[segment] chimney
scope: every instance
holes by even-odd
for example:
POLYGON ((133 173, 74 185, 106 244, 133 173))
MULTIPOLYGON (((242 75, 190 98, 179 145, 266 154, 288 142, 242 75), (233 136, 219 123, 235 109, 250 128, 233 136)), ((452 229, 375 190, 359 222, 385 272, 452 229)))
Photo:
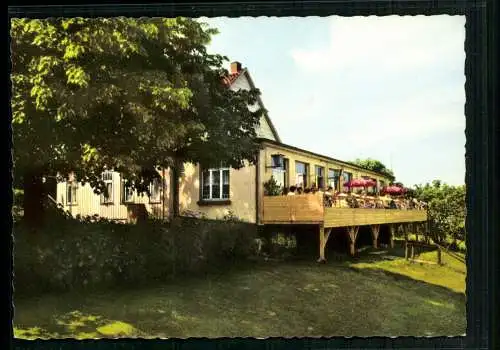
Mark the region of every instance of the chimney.
POLYGON ((236 61, 235 61, 231 63, 230 68, 230 73, 232 74, 239 73, 241 71, 242 67, 241 63, 236 61))

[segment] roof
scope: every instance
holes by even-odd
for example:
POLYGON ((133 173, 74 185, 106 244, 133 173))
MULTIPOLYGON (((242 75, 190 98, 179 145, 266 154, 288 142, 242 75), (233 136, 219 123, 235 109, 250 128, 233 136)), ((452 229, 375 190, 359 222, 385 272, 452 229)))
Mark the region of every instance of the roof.
POLYGON ((242 72, 247 69, 243 69, 240 71, 235 73, 231 73, 226 76, 222 79, 224 84, 228 86, 230 86, 242 73, 242 72))
MULTIPOLYGON (((231 73, 225 76, 222 80, 225 85, 229 86, 233 84, 238 78, 244 75, 247 79, 252 89, 255 89, 256 87, 249 73, 247 68, 242 68, 239 72, 231 73)), ((274 136, 278 142, 282 142, 277 131, 269 116, 266 113, 265 118, 274 136)), ((261 108, 265 109, 265 107, 260 96, 258 96, 258 102, 261 108)))
POLYGON ((385 174, 380 172, 365 168, 350 162, 344 161, 327 156, 316 153, 306 150, 290 145, 284 144, 284 143, 266 139, 261 139, 258 140, 262 143, 266 143, 278 146, 292 150, 305 153, 310 155, 328 160, 334 162, 346 165, 353 168, 370 172, 384 177, 385 178, 390 178, 385 174))

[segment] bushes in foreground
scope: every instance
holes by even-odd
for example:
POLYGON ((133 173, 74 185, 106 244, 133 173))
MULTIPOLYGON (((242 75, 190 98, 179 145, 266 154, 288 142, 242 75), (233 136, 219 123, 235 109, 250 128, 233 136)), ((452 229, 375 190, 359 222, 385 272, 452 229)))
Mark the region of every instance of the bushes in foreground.
POLYGON ((225 221, 205 220, 190 218, 179 218, 171 223, 149 222, 135 225, 121 224, 106 221, 88 222, 74 220, 58 221, 52 226, 32 232, 21 223, 17 223, 14 228, 14 280, 15 292, 21 294, 37 294, 47 291, 65 291, 107 286, 130 285, 157 280, 166 280, 177 277, 181 273, 202 271, 212 266, 244 259, 251 255, 257 233, 255 225, 229 220, 225 221))

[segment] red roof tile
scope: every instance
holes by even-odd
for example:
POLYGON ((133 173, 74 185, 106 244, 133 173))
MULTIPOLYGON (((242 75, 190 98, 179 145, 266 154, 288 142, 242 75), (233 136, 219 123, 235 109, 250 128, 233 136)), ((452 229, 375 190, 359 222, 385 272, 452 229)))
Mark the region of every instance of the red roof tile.
POLYGON ((228 86, 232 84, 241 74, 243 71, 242 69, 240 72, 228 74, 228 75, 222 78, 223 83, 228 86))

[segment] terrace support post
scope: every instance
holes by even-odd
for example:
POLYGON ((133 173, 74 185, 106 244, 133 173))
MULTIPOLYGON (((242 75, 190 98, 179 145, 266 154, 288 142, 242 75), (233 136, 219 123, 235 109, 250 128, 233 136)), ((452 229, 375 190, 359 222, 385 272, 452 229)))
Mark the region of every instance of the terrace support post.
POLYGON ((404 245, 405 247, 405 260, 408 260, 408 241, 405 241, 404 245))
POLYGON ((437 261, 438 265, 442 265, 442 251, 440 247, 438 247, 437 252, 437 261))
POLYGON ((399 223, 397 224, 395 224, 395 231, 400 237, 402 236, 404 237, 404 241, 402 244, 401 242, 401 247, 404 247, 405 242, 407 242, 408 241, 408 237, 404 234, 404 231, 403 224, 399 223))
POLYGON ((380 229, 380 225, 371 225, 371 229, 373 241, 373 246, 376 250, 378 247, 378 240, 380 229))
POLYGON ((394 224, 389 224, 390 236, 390 247, 393 248, 394 248, 394 241, 395 229, 394 224))
POLYGON ((359 230, 359 226, 349 226, 351 227, 347 227, 348 233, 350 240, 350 252, 351 256, 355 256, 356 252, 355 245, 358 235, 359 230))
POLYGON ((325 248, 332 230, 332 228, 327 228, 325 229, 323 225, 320 225, 319 228, 319 239, 320 237, 319 254, 320 256, 317 262, 326 262, 325 253, 325 248))
POLYGON ((411 223, 412 230, 416 237, 416 240, 418 243, 419 239, 419 232, 417 228, 417 225, 415 223, 411 223))
POLYGON ((408 229, 407 225, 403 223, 402 225, 401 223, 401 227, 405 238, 405 241, 408 241, 409 237, 408 233, 408 229))
POLYGON ((427 244, 430 244, 430 237, 429 233, 427 229, 427 224, 428 223, 424 222, 420 224, 421 229, 423 232, 424 237, 427 244))

